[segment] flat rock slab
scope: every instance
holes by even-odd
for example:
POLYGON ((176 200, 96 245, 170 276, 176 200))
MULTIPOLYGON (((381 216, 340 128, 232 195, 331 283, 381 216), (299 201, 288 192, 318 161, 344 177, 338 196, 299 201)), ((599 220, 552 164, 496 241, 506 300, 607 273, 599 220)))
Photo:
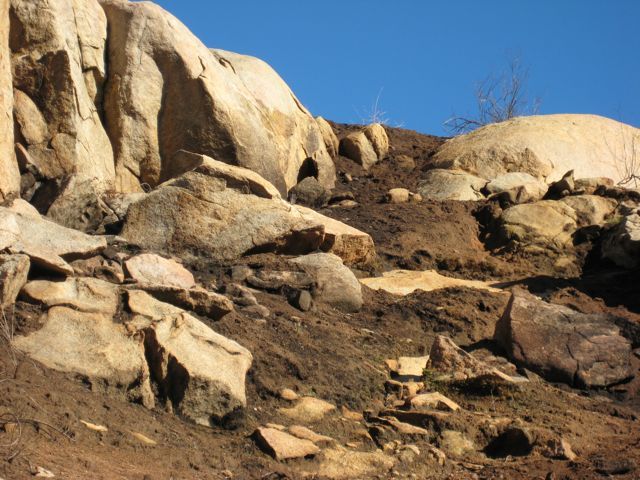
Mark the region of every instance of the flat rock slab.
POLYGON ((119 290, 118 286, 102 280, 91 278, 70 278, 63 281, 53 281, 37 280, 27 283, 22 290, 23 297, 29 301, 39 303, 47 307, 64 306, 72 308, 79 311, 93 313, 101 313, 112 316, 116 313, 119 301, 119 290))
POLYGON ((146 283, 188 289, 194 287, 196 284, 193 274, 176 261, 153 254, 141 254, 130 258, 124 262, 128 272, 132 279, 139 283, 146 283))
POLYGON ((335 405, 320 399, 313 397, 302 397, 296 405, 290 408, 280 408, 279 412, 292 419, 304 423, 316 422, 321 420, 330 412, 336 409, 335 405))
POLYGON ((539 374, 549 381, 558 381, 582 388, 587 387, 602 388, 624 381, 632 376, 630 361, 632 353, 631 343, 623 337, 615 323, 615 317, 604 314, 584 314, 563 306, 547 303, 523 290, 515 290, 503 315, 496 326, 495 338, 514 362, 539 374))
POLYGON ((465 280, 448 277, 441 275, 433 270, 420 271, 398 270, 384 272, 381 277, 374 277, 359 279, 362 284, 374 290, 382 290, 395 295, 405 296, 410 294, 417 290, 427 291, 426 292, 448 288, 471 288, 485 290, 492 292, 500 292, 504 291, 494 287, 490 283, 476 280, 465 280))
POLYGON ((418 409, 427 407, 446 411, 457 411, 461 408, 457 403, 445 396, 437 392, 431 392, 429 393, 420 394, 411 398, 408 402, 411 407, 418 409))
POLYGON ((338 480, 347 479, 355 479, 370 478, 374 476, 385 477, 395 465, 395 459, 391 456, 386 454, 381 451, 369 452, 352 451, 341 447, 337 447, 332 449, 325 449, 321 454, 318 474, 320 477, 338 480))
POLYGON ((103 237, 90 236, 81 232, 61 226, 44 218, 16 212, 4 207, 0 207, 0 251, 7 250, 12 253, 23 253, 29 256, 33 264, 55 272, 67 275, 73 275, 73 270, 66 260, 74 258, 89 257, 102 251, 108 244, 103 237))
POLYGON ((320 452, 320 448, 316 446, 313 442, 307 439, 302 439, 275 428, 261 427, 256 430, 253 436, 256 442, 264 451, 278 460, 283 460, 295 458, 300 458, 314 455, 320 452))

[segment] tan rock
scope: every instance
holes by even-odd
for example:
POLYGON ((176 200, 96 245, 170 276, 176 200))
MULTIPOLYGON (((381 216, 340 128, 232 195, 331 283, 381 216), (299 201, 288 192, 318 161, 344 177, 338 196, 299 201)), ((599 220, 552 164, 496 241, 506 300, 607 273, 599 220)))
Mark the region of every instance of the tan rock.
POLYGON ((32 263, 44 268, 68 275, 73 275, 73 270, 63 258, 69 256, 80 257, 93 255, 106 248, 105 238, 89 236, 81 232, 63 227, 46 219, 15 212, 4 207, 0 207, 0 250, 7 250, 13 253, 24 253, 31 258, 32 263))
POLYGON ((589 115, 555 115, 526 116, 483 127, 471 133, 448 140, 435 155, 434 162, 440 168, 458 168, 489 179, 508 172, 524 172, 549 182, 560 179, 566 172, 573 169, 577 178, 597 176, 610 177, 616 182, 622 180, 624 167, 624 157, 632 152, 634 143, 638 146, 640 130, 604 117, 589 115))
POLYGON ((612 261, 617 265, 626 268, 632 269, 640 264, 640 214, 635 213, 626 216, 606 235, 601 248, 603 257, 612 261))
POLYGON ((410 201, 411 192, 404 188, 393 188, 388 191, 386 195, 386 199, 387 203, 406 203, 410 201))
POLYGON ((328 152, 332 158, 336 158, 338 156, 339 146, 339 141, 333 129, 329 123, 322 117, 318 116, 316 120, 324 142, 328 152))
POLYGON ((91 212, 98 193, 112 187, 115 174, 111 143, 104 129, 96 104, 100 103, 105 76, 105 50, 107 34, 107 22, 103 11, 96 0, 38 0, 32 1, 12 0, 12 33, 11 44, 14 88, 22 93, 16 95, 16 117, 20 135, 25 139, 27 150, 41 175, 48 179, 56 179, 65 184, 54 195, 47 214, 57 221, 70 227, 82 229, 87 227, 87 212, 91 212))
POLYGON ((374 277, 359 279, 362 284, 374 290, 383 290, 392 294, 403 296, 408 295, 417 290, 427 291, 431 291, 448 288, 456 288, 461 287, 479 289, 494 292, 501 292, 502 290, 492 287, 489 282, 470 280, 464 280, 443 276, 433 270, 422 271, 396 270, 383 273, 381 277, 374 277))
POLYGON ((295 406, 288 408, 280 408, 279 412, 288 417, 296 421, 303 423, 311 423, 319 421, 325 417, 328 413, 333 411, 336 409, 335 405, 314 397, 302 397, 295 406))
POLYGON ((207 426, 224 420, 226 416, 246 407, 245 378, 253 359, 251 353, 236 342, 216 333, 203 323, 179 308, 158 301, 142 291, 128 291, 128 305, 134 316, 129 326, 134 329, 143 331, 152 376, 170 402, 175 412, 194 423, 207 426))
POLYGON ((328 217, 322 215, 308 208, 300 206, 294 206, 303 219, 309 222, 322 225, 324 228, 324 236, 321 244, 320 249, 326 252, 335 254, 342 259, 345 265, 352 266, 366 266, 372 263, 376 257, 375 246, 370 235, 346 224, 328 217))
POLYGON ((7 307, 14 303, 20 291, 27 281, 30 265, 29 257, 25 255, 0 255, 0 308, 7 307))
POLYGON ((429 357, 427 356, 423 356, 419 357, 399 357, 396 361, 389 364, 390 369, 399 380, 405 382, 422 379, 429 357))
POLYGON ((562 198, 560 201, 566 204, 576 212, 577 218, 577 224, 582 227, 596 225, 603 225, 606 221, 613 213, 617 206, 617 202, 612 199, 594 195, 575 195, 562 198))
POLYGON ((305 426, 295 425, 288 428, 288 432, 292 435, 298 438, 308 440, 316 444, 329 443, 336 442, 333 438, 323 435, 318 434, 305 426))
POLYGON ((373 165, 378 162, 378 157, 374 148, 364 132, 359 131, 348 134, 340 140, 340 154, 356 162, 361 165, 366 171, 373 165))
POLYGON ((338 446, 334 448, 323 450, 320 459, 320 464, 318 470, 318 476, 336 480, 347 479, 367 478, 374 475, 385 476, 391 471, 395 464, 394 458, 380 451, 370 452, 365 452, 351 451, 338 446))
POLYGON ((282 431, 276 429, 261 427, 254 432, 254 438, 261 449, 278 460, 283 460, 295 458, 300 458, 315 455, 321 451, 313 442, 305 439, 301 439, 282 431))
POLYGON ((37 280, 27 283, 22 290, 22 295, 31 302, 39 302, 47 307, 62 306, 69 307, 80 311, 94 313, 101 313, 111 317, 116 313, 119 303, 119 291, 117 286, 108 282, 92 278, 69 278, 64 281, 52 282, 54 281, 37 280))
POLYGON ((547 192, 548 187, 544 182, 533 176, 527 173, 519 172, 512 172, 500 175, 489 182, 486 186, 486 190, 491 194, 500 194, 509 192, 516 201, 515 203, 523 203, 540 200, 547 192))
POLYGON ((196 284, 193 274, 176 261, 164 258, 154 254, 141 254, 130 258, 124 262, 129 275, 135 282, 146 284, 154 284, 185 289, 189 289, 195 286, 196 284))
POLYGON ((102 0, 102 4, 109 22, 109 78, 105 95, 105 113, 110 135, 114 142, 119 189, 126 192, 140 190, 142 182, 154 186, 168 179, 174 154, 180 150, 202 153, 223 162, 248 168, 273 183, 283 195, 297 182, 300 171, 312 164, 317 167, 319 179, 329 188, 334 180, 334 168, 315 120, 296 98, 278 75, 265 63, 257 59, 220 50, 209 50, 179 21, 156 4, 102 0))
POLYGON ((473 201, 485 198, 481 191, 487 183, 487 180, 470 174, 460 170, 454 170, 434 169, 428 171, 425 175, 424 179, 418 184, 418 193, 425 199, 441 201, 450 200, 473 201))
POLYGON ((134 288, 145 291, 159 301, 171 304, 180 308, 191 311, 214 320, 219 320, 226 315, 234 310, 233 302, 226 297, 217 293, 209 291, 203 288, 196 288, 188 289, 176 287, 150 284, 137 284, 134 288))
POLYGON ((295 401, 299 399, 299 395, 294 391, 293 390, 288 388, 285 388, 280 391, 280 398, 281 398, 288 401, 295 401))
POLYGON ((111 315, 103 313, 92 313, 72 309, 65 306, 54 306, 45 313, 40 320, 43 325, 41 329, 26 336, 15 337, 13 346, 35 360, 54 370, 78 374, 87 380, 97 389, 103 388, 109 391, 119 392, 134 400, 141 400, 147 407, 153 407, 154 402, 144 348, 141 341, 133 339, 128 336, 124 325, 113 322, 111 315))
POLYGON ((411 398, 408 403, 413 408, 419 409, 425 407, 441 410, 457 411, 461 408, 458 404, 445 396, 437 392, 431 392, 429 393, 420 394, 411 398))
POLYGON ((576 191, 584 191, 585 194, 592 194, 599 188, 606 188, 614 186, 614 182, 611 178, 603 177, 588 177, 586 178, 579 178, 575 179, 574 183, 574 187, 576 191))
POLYGON ((11 113, 13 108, 11 54, 9 46, 10 28, 9 16, 10 0, 0 0, 0 111, 5 112, 0 121, 0 173, 0 202, 12 194, 20 194, 20 175, 14 152, 14 134, 13 119, 11 113))
POLYGON ((362 308, 363 300, 360 283, 351 270, 345 266, 338 256, 329 253, 317 253, 291 259, 290 262, 299 267, 314 279, 313 295, 315 299, 345 312, 357 312, 362 308))
POLYGON ((518 242, 525 245, 529 244, 561 248, 571 244, 572 233, 577 229, 577 215, 574 209, 564 202, 548 200, 544 200, 535 203, 516 205, 505 210, 501 216, 499 234, 504 240, 511 242, 518 242))
POLYGON ((386 157, 389 151, 389 140, 386 131, 382 125, 378 123, 374 123, 365 127, 363 131, 376 153, 378 160, 381 160, 386 157))
POLYGON ((409 172, 413 171, 416 167, 416 163, 414 159, 407 155, 399 155, 393 158, 394 164, 396 166, 403 171, 409 172))

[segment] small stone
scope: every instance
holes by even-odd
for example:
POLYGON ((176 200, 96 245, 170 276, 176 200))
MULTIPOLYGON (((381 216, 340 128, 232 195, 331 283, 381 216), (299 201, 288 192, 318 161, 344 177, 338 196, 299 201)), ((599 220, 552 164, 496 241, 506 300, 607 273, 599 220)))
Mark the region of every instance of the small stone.
POLYGON ((284 460, 294 458, 301 458, 317 454, 321 451, 314 443, 308 440, 299 438, 277 429, 261 427, 254 432, 254 438, 259 447, 264 451, 278 460, 284 460))
POLYGON ((458 411, 461 407, 456 403, 445 396, 437 392, 432 392, 415 396, 408 401, 409 405, 413 408, 417 408, 428 407, 440 410, 458 411))
POLYGON ((190 289, 196 285, 195 279, 191 273, 181 265, 173 260, 167 259, 154 254, 141 254, 128 259, 125 263, 126 269, 133 280, 140 283, 148 283, 190 289))
POLYGON ((294 401, 299 399, 299 395, 294 391, 293 390, 288 388, 285 388, 280 391, 280 397, 285 400, 290 401, 294 401))
POLYGON ((320 399, 313 397, 302 397, 294 407, 288 408, 280 408, 279 412, 292 419, 305 423, 316 422, 322 419, 330 412, 336 409, 334 405, 320 399))
POLYGON ((400 203, 405 203, 409 202, 411 192, 405 188, 393 188, 388 191, 386 195, 386 199, 387 203, 391 203, 395 204, 400 203))
POLYGON ((296 290, 290 295, 289 300, 290 304, 301 311, 306 312, 312 308, 313 300, 312 296, 310 292, 306 290, 296 290))
POLYGON ((335 441, 333 438, 326 436, 318 434, 305 426, 295 425, 288 428, 288 432, 298 438, 308 440, 316 444, 323 443, 329 443, 335 441))

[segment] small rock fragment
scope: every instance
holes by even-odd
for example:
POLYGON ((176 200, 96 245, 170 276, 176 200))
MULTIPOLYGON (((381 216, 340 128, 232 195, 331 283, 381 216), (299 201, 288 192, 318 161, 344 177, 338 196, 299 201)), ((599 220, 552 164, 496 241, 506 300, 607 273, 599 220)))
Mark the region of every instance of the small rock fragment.
POLYGON ((282 431, 272 428, 260 427, 254 433, 254 438, 259 447, 264 451, 278 460, 284 460, 294 458, 301 458, 317 454, 321 450, 312 442, 305 439, 301 439, 282 431))

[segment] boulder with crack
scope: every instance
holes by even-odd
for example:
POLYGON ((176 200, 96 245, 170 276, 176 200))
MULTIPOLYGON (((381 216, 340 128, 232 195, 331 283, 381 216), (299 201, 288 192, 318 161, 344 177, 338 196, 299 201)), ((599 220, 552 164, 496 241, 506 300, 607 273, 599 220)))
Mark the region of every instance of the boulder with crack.
POLYGON ((215 332, 203 323, 179 308, 158 301, 143 291, 128 291, 127 304, 133 315, 128 328, 144 333, 144 343, 152 379, 157 383, 161 395, 177 414, 197 424, 207 426, 232 420, 246 407, 245 378, 252 361, 252 354, 239 344, 215 332))
POLYGON ((326 187, 332 187, 335 179, 335 170, 316 122, 274 70, 259 59, 220 50, 210 50, 179 21, 160 7, 150 2, 129 2, 117 0, 100 0, 108 21, 109 32, 108 55, 109 70, 104 99, 106 125, 114 146, 117 186, 122 192, 139 191, 144 183, 153 187, 171 178, 174 172, 174 155, 180 150, 206 154, 223 162, 248 168, 270 181, 283 195, 304 176, 315 175, 326 187))
POLYGON ((515 363, 540 374, 548 380, 563 382, 577 387, 602 388, 619 383, 631 377, 631 343, 621 335, 619 328, 615 324, 615 319, 605 314, 583 314, 564 306, 549 304, 524 291, 515 290, 503 315, 496 326, 495 338, 515 363))

